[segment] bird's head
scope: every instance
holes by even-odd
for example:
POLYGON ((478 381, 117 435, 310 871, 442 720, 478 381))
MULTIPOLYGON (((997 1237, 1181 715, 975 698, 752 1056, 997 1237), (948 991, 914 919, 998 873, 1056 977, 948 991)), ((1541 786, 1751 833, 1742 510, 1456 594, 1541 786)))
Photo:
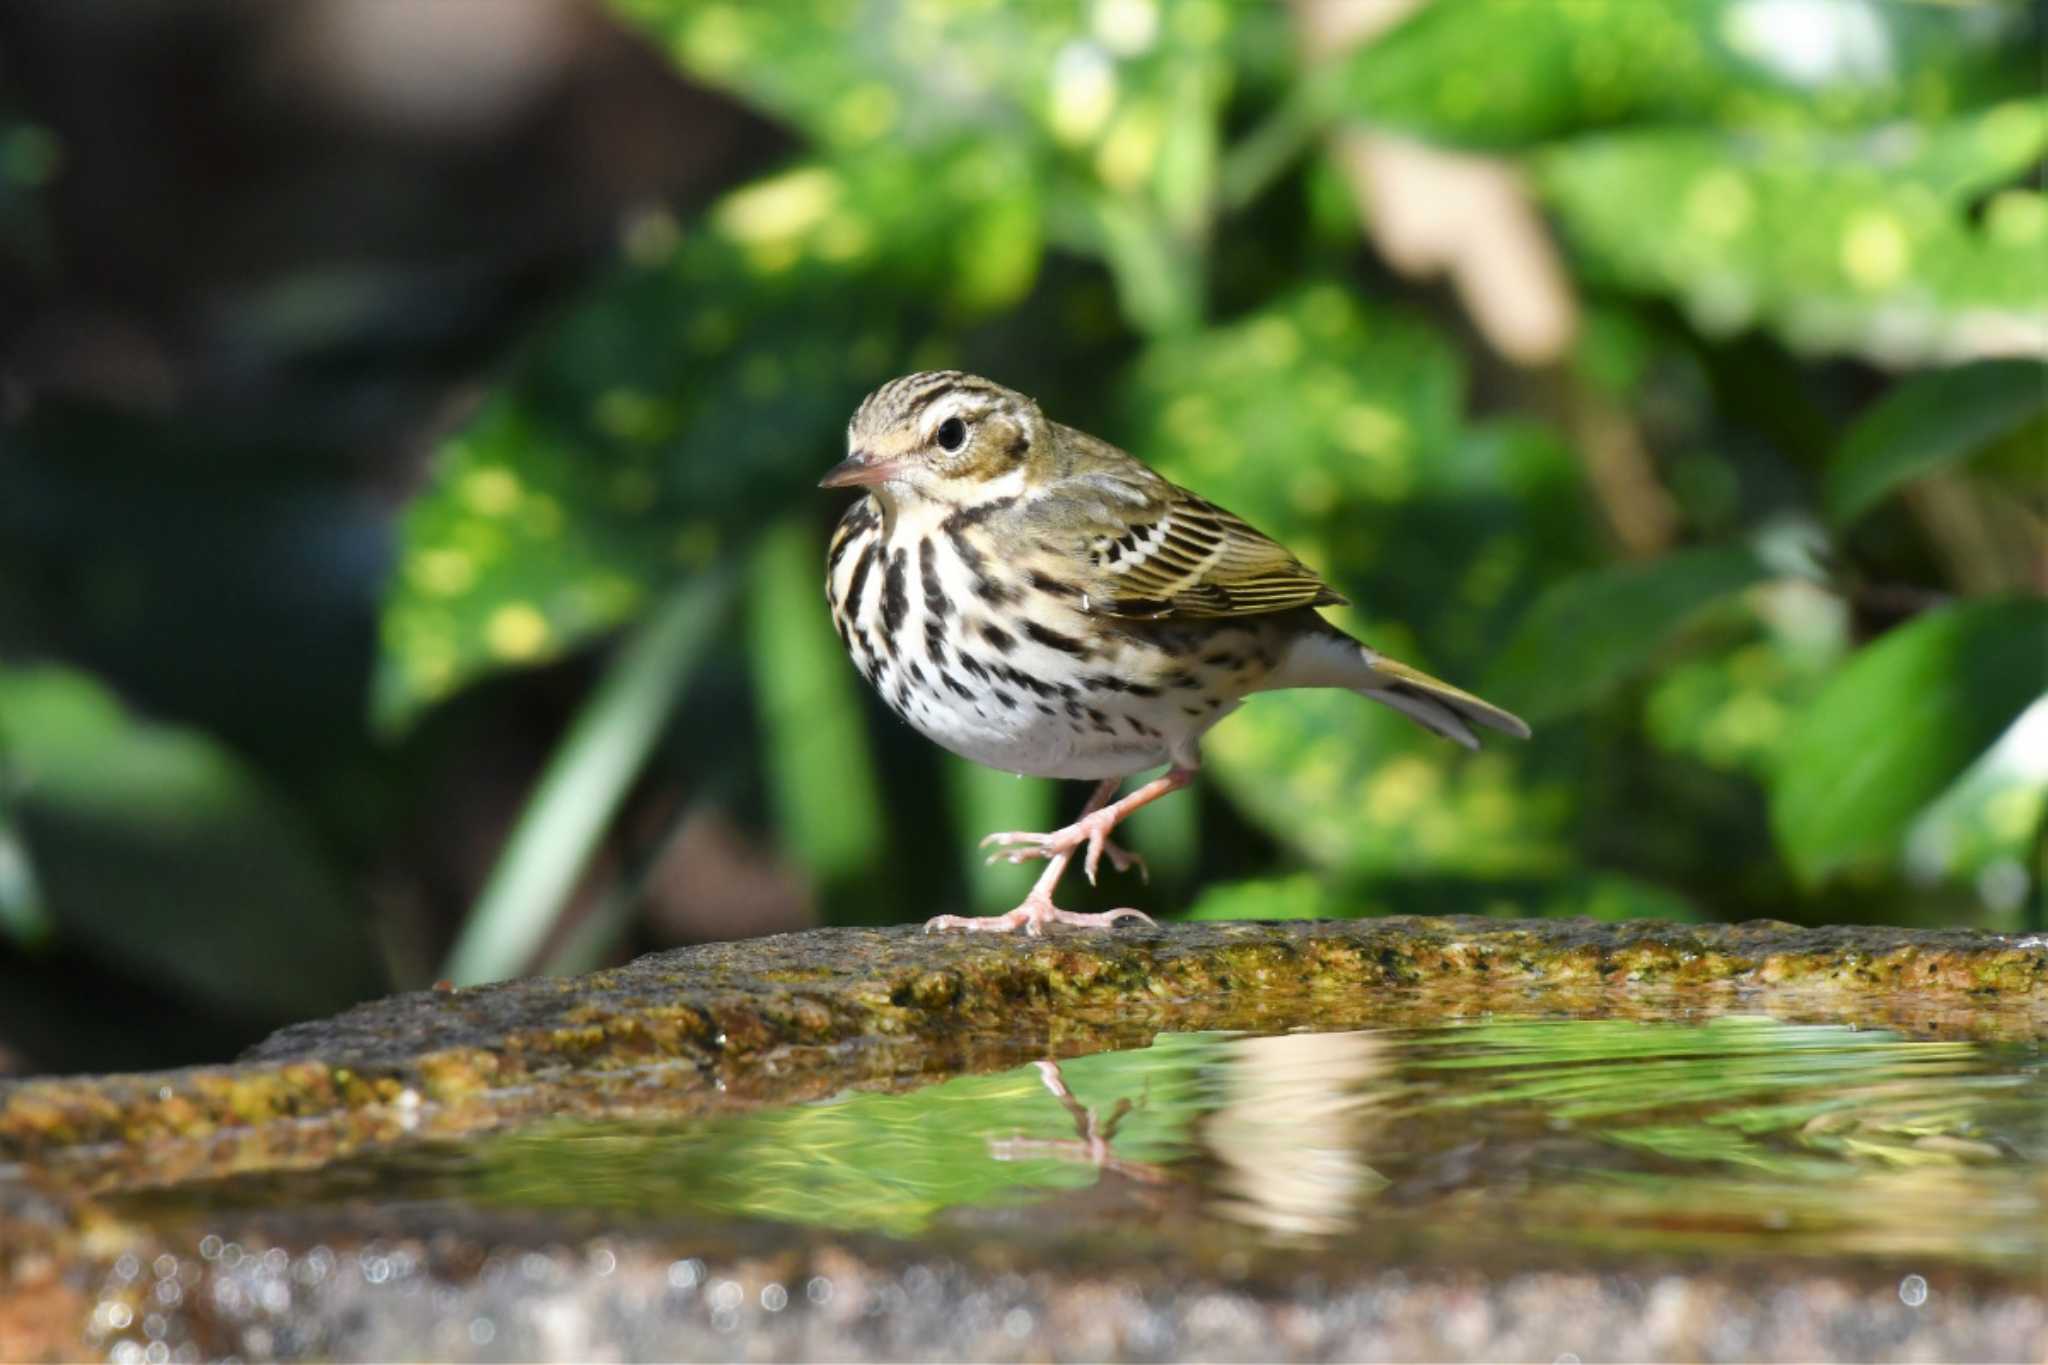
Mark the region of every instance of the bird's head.
POLYGON ((895 379, 869 395, 856 411, 848 427, 848 457, 823 477, 821 487, 869 487, 892 513, 903 503, 921 499, 959 509, 1020 495, 1049 455, 1052 428, 1033 400, 986 379, 958 371, 926 371, 895 379))

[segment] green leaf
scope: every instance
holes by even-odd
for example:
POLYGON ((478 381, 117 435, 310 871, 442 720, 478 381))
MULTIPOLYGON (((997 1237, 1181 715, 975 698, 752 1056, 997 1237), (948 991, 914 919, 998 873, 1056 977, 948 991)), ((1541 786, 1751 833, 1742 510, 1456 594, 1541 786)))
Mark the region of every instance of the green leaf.
POLYGON ((488 671, 541 664, 633 618, 668 572, 688 561, 669 547, 716 544, 716 534, 685 521, 666 534, 633 512, 652 500, 653 462, 586 458, 510 394, 493 398, 470 429, 442 447, 434 486, 413 500, 403 517, 401 561, 383 607, 381 655, 373 687, 373 720, 383 733, 398 731, 424 707, 488 671))
POLYGON ((1626 922, 1652 919, 1679 922, 1700 922, 1708 918, 1685 897, 1666 888, 1620 874, 1590 873, 1567 878, 1538 901, 1529 913, 1550 917, 1586 917, 1607 922, 1626 922))
POLYGON ((1772 793, 1770 820, 1794 872, 1809 883, 1894 851, 1914 817, 1957 778, 2048 687, 2048 601, 2005 598, 1957 605, 1928 613, 1891 632, 1857 654, 1808 708, 1787 745, 1772 793))
POLYGON ((1060 0, 1021 4, 927 4, 890 0, 779 0, 772 4, 707 4, 692 0, 615 0, 623 16, 653 34, 686 77, 719 86, 801 128, 825 155, 842 159, 886 148, 915 159, 964 143, 1014 164, 973 187, 992 211, 971 204, 940 211, 930 203, 947 179, 938 165, 907 191, 909 206, 925 205, 930 221, 959 221, 981 245, 946 257, 947 291, 975 303, 1013 302, 1032 281, 1046 221, 1058 222, 1061 246, 1106 258, 1118 280, 1130 320, 1154 334, 1183 330, 1199 321, 1205 274, 1202 253, 1215 212, 1218 151, 1226 104, 1293 79, 1287 16, 1281 6, 1208 3, 1115 7, 1060 0))
POLYGON ((1918 126, 1900 125, 1851 136, 1799 130, 1740 136, 1678 126, 1585 137, 1545 150, 1535 160, 1538 187, 1584 262, 1589 280, 1675 298, 1698 328, 1714 337, 1766 325, 1805 355, 1851 353, 1893 367, 2039 348, 2048 293, 2048 204, 2037 190, 2020 183, 2048 148, 2048 102, 2014 101, 1971 116, 1918 126), (1995 190, 1981 216, 1972 207, 1995 190))
MULTIPOLYGON (((1252 315, 1148 348, 1127 387, 1129 420, 1120 441, 1176 478, 1280 537, 1324 534, 1357 513, 1361 504, 1398 502, 1409 496, 1458 438, 1466 377, 1456 353, 1440 333, 1412 317, 1369 306, 1341 283, 1316 282, 1288 293, 1252 315)), ((1307 554, 1318 547, 1290 543, 1307 554)))
POLYGON ((1354 115, 1434 140, 1503 149, 1629 122, 1710 123, 1732 126, 1851 125, 1910 115, 1924 117, 2034 90, 2035 21, 2023 10, 1819 1, 1783 7, 1746 0, 1573 0, 1569 3, 1433 3, 1347 60, 1344 107, 1354 115), (1796 7, 1799 42, 1786 35, 1796 7))
POLYGON ((1021 6, 902 5, 889 0, 780 0, 773 4, 708 4, 687 0, 614 0, 622 17, 648 31, 687 76, 720 86, 800 127, 816 142, 834 148, 860 147, 885 139, 909 146, 952 138, 964 129, 1018 124, 1043 95, 1043 79, 1061 45, 1081 26, 1077 0, 1021 6))
POLYGON ((9 817, 34 873, 41 912, 63 939, 242 1018, 283 1019, 340 1008, 378 990, 382 978, 362 917, 354 911, 337 876, 290 803, 236 756, 200 732, 141 719, 92 678, 62 668, 0 669, 0 759, 10 784, 9 817))
POLYGON ((1291 73, 1288 15, 1279 6, 1212 3, 1127 7, 1119 14, 1076 0, 1037 0, 1033 3, 907 3, 903 0, 777 0, 773 4, 705 3, 700 0, 612 0, 621 17, 650 33, 686 76, 724 88, 798 126, 819 146, 844 151, 888 141, 910 149, 967 135, 1031 143, 1174 178, 1174 150, 1150 156, 1186 80, 1269 84, 1291 73))
POLYGON ((1979 452, 2048 407, 2048 368, 2031 358, 1987 361, 1917 377, 1897 387, 1856 422, 1840 445, 1826 473, 1825 502, 1828 518, 1837 528, 1850 525, 1897 486, 1979 452))
POLYGON ((1707 606, 1767 578, 1769 570, 1747 546, 1687 550, 1648 564, 1631 564, 1578 575, 1549 588, 1526 616, 1494 664, 1482 693, 1534 723, 1588 708, 1645 667, 1690 619, 1707 606))

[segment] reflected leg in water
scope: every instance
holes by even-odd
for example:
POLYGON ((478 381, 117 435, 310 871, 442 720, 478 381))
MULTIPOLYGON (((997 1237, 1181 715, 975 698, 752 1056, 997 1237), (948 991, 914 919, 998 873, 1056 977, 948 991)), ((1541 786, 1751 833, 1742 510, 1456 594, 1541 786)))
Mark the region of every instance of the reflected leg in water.
POLYGON ((1057 1061, 1046 1059, 1034 1062, 1046 1087, 1068 1112, 1076 1131, 1075 1139, 1035 1139, 1019 1135, 988 1141, 991 1158, 1006 1161, 1043 1157, 1085 1163, 1150 1184, 1164 1183, 1170 1178, 1164 1168, 1152 1163, 1127 1161, 1116 1156, 1111 1148, 1119 1125, 1137 1106, 1127 1097, 1120 1097, 1105 1119, 1093 1108, 1086 1107, 1070 1092, 1057 1061))

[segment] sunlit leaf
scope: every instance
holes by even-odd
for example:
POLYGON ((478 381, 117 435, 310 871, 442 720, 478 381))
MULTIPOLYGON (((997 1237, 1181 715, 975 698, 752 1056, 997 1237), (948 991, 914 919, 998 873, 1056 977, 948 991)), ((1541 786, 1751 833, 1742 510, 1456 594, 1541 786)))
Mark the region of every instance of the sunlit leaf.
POLYGON ((1292 292, 1251 316, 1149 349, 1134 374, 1128 407, 1135 426, 1122 440, 1164 471, 1278 536, 1328 525, 1372 505, 1404 501, 1458 438, 1464 383, 1461 363, 1443 336, 1413 317, 1369 307, 1341 285, 1323 282, 1292 292))
POLYGON ((1270 84, 1289 71, 1288 17, 1279 7, 1196 0, 1164 5, 1103 6, 1076 0, 1040 0, 1032 4, 917 3, 912 0, 779 0, 775 4, 701 3, 697 0, 612 0, 620 15, 657 38, 682 70, 695 79, 720 86, 796 125, 825 148, 858 148, 886 140, 912 149, 969 134, 1003 136, 1101 166, 1114 181, 1120 160, 1148 169, 1183 79, 1196 72, 1270 84))
MULTIPOLYGON (((1824 499, 1829 519, 1837 526, 1848 526, 1899 485, 1975 454, 2048 407, 2048 368, 2034 360, 2015 359, 1980 363, 1917 377, 1892 390, 1849 430, 1828 468, 1824 499)), ((2048 448, 2038 454, 2048 461, 2048 448)))
POLYGON ((698 3, 693 0, 613 0, 620 15, 655 36, 680 68, 694 78, 719 85, 795 124, 826 146, 859 146, 886 139, 907 145, 952 139, 965 128, 1016 121, 1041 93, 1059 47, 1083 24, 1079 0, 1057 0, 1037 5, 913 5, 894 0, 787 0, 776 4, 698 3))
POLYGON ((1771 814, 1773 829, 1795 871, 1809 882, 1894 851, 1913 817, 1960 775, 2023 710, 2048 691, 2048 601, 2006 598, 1943 607, 1896 629, 1861 651, 1810 705, 1787 745, 1772 793, 1771 814))
POLYGON ((1975 199, 2027 173, 2048 147, 2048 104, 2021 101, 1923 128, 1901 125, 1855 135, 1792 131, 1737 136, 1681 126, 1576 138, 1537 157, 1538 184, 1595 280, 1674 297, 1701 331, 1717 336, 1764 324, 1804 354, 1859 354, 1888 365, 2039 351, 2048 341, 2040 315, 2048 299, 2048 209, 2035 189, 2014 185, 1993 198, 2001 210, 1971 217, 1975 199))
POLYGON ((1496 661, 1485 690, 1492 699, 1534 723, 1583 709, 1643 670, 1698 611, 1764 579, 1769 572, 1755 553, 1744 546, 1684 551, 1651 563, 1608 568, 1568 579, 1549 589, 1530 611, 1496 661))
POLYGON ((10 819, 35 876, 42 911, 61 939, 83 944, 129 971, 232 1014, 261 1019, 293 1018, 350 1004, 377 990, 381 975, 362 919, 315 839, 286 800, 253 770, 205 734, 132 716, 104 687, 80 673, 45 667, 0 671, 0 779, 11 783, 10 819))
POLYGON ((1843 0, 1574 0, 1569 4, 1429 4, 1350 60, 1345 111, 1434 139, 1506 148, 1621 123, 1722 123, 1739 127, 1804 123, 1851 125, 1906 115, 1942 115, 1971 104, 2035 90, 2027 52, 2037 23, 2020 5, 1994 11, 1843 0))
POLYGON ((1361 49, 1349 62, 1343 105, 1347 112, 1433 139, 1475 146, 1512 147, 1627 122, 1842 126, 1907 115, 1931 116, 2036 88, 2026 54, 2038 21, 2021 5, 1998 10, 1926 5, 1876 5, 1857 0, 1572 0, 1568 3, 1437 3, 1421 6, 1404 24, 1361 49))
POLYGON ((435 487, 411 501, 403 521, 403 558, 386 600, 373 710, 386 729, 403 725, 425 703, 441 698, 485 671, 543 663, 632 618, 673 562, 661 527, 626 514, 617 503, 655 480, 645 461, 604 468, 578 452, 507 394, 494 399, 469 429, 441 449, 435 487))

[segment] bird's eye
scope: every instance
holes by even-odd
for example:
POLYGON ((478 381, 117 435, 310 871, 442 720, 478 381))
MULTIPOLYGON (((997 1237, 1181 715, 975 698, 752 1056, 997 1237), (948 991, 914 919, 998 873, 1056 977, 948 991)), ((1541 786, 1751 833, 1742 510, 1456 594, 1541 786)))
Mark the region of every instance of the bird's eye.
POLYGON ((967 427, 963 420, 957 417, 950 417, 940 424, 936 432, 936 440, 940 447, 949 452, 957 451, 964 445, 967 435, 967 427))

